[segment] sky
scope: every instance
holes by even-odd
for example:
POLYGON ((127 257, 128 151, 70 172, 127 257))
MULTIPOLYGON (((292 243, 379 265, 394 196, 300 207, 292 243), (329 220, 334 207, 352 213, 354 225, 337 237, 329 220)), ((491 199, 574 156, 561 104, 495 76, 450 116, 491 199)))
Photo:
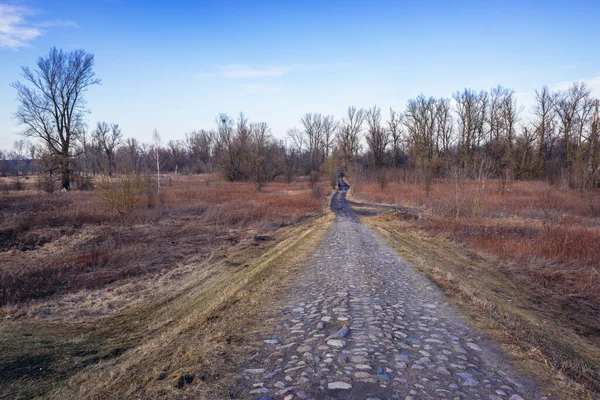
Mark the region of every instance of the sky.
POLYGON ((187 131, 214 128, 217 115, 222 112, 234 117, 243 111, 252 122, 267 121, 275 137, 285 139, 287 130, 300 124, 300 116, 311 111, 342 117, 348 106, 405 109, 406 101, 419 95, 451 97, 454 92, 465 88, 488 89, 500 85, 514 89, 524 109, 522 117, 526 121, 535 89, 546 85, 555 89, 565 88, 573 81, 587 81, 596 97, 600 97, 600 46, 596 1, 352 1, 209 1, 44 0, 0 1, 0 149, 11 148, 23 129, 12 118, 18 106, 11 83, 21 79, 21 66, 34 66, 38 57, 46 55, 52 46, 68 51, 81 48, 95 55, 95 70, 102 83, 89 89, 85 96, 90 110, 87 120, 90 131, 98 121, 120 124, 124 135, 151 143, 153 128, 157 128, 163 141, 183 139, 187 131))

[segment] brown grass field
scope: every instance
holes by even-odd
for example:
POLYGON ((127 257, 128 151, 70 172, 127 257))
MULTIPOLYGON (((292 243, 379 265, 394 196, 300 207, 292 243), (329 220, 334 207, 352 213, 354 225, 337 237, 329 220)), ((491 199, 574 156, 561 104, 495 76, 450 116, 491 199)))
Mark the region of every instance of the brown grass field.
POLYGON ((357 202, 391 205, 401 208, 376 216, 364 212, 363 220, 381 234, 404 256, 425 272, 472 315, 479 325, 504 344, 505 350, 521 363, 522 369, 536 371, 539 379, 554 387, 565 398, 596 398, 600 392, 600 236, 600 190, 579 191, 553 187, 544 182, 513 182, 503 195, 498 181, 477 182, 467 181, 458 186, 453 181, 439 181, 433 185, 431 195, 426 197, 423 183, 390 183, 382 189, 375 183, 361 183, 353 189, 352 198, 357 202))
POLYGON ((295 254, 303 254, 318 237, 324 226, 328 188, 324 183, 312 191, 306 182, 268 184, 259 194, 252 183, 228 183, 211 176, 171 176, 164 179, 160 198, 145 197, 133 210, 122 215, 108 208, 99 191, 46 194, 31 190, 0 193, 0 370, 0 398, 95 398, 134 397, 171 398, 175 396, 197 398, 204 391, 222 390, 220 384, 203 387, 202 383, 223 374, 226 360, 219 353, 224 345, 232 354, 243 349, 243 325, 260 311, 259 302, 274 301, 274 294, 289 277, 295 254), (284 256, 291 261, 284 266, 280 259, 284 256))

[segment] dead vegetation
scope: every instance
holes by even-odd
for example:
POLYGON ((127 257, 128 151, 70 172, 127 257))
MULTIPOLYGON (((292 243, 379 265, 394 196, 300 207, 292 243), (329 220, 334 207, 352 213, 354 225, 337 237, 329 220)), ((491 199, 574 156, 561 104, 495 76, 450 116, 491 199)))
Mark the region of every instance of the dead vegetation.
MULTIPOLYGON (((208 322, 219 310, 260 289, 254 288, 255 279, 266 279, 263 274, 279 267, 273 260, 299 243, 307 231, 316 229, 315 222, 296 223, 323 214, 327 189, 311 190, 306 183, 270 183, 258 194, 252 183, 223 183, 212 176, 173 176, 166 178, 161 189, 162 198, 149 205, 146 201, 124 214, 115 211, 95 192, 73 192, 48 195, 26 191, 3 195, 1 204, 0 265, 0 353, 0 397, 25 398, 41 396, 94 398, 96 393, 130 395, 137 391, 126 385, 159 386, 163 397, 171 397, 189 385, 203 382, 202 374, 196 371, 186 378, 185 368, 201 368, 215 346, 196 349, 188 344, 206 340, 208 322), (85 377, 77 386, 65 387, 66 379, 76 375, 85 377), (116 370, 123 374, 123 381, 112 380, 116 370)), ((145 396, 161 396, 149 388, 145 396)))
POLYGON ((479 182, 469 181, 464 183, 462 212, 456 218, 454 182, 438 182, 431 187, 431 195, 427 196, 422 185, 391 183, 383 191, 374 183, 363 183, 360 193, 353 196, 367 202, 399 206, 412 212, 389 211, 377 217, 366 218, 367 223, 375 227, 406 257, 430 276, 455 299, 465 306, 479 323, 500 340, 525 369, 537 371, 543 380, 565 398, 596 396, 600 391, 600 323, 600 214, 597 207, 600 202, 600 194, 597 190, 581 191, 555 188, 544 182, 513 182, 505 193, 501 195, 500 182, 489 181, 485 191, 479 194, 476 212, 472 212, 479 182), (416 214, 420 217, 416 219, 404 217, 416 214))

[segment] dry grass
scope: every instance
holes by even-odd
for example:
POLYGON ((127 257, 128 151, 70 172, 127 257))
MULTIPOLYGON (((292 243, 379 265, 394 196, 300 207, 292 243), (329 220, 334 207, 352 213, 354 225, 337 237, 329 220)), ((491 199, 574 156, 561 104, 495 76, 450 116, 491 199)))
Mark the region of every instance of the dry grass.
POLYGON ((59 193, 50 195, 31 191, 12 193, 3 196, 0 208, 0 306, 77 290, 99 287, 118 280, 167 268, 194 254, 209 255, 214 248, 233 245, 246 239, 253 232, 261 232, 287 225, 322 212, 324 196, 316 196, 303 184, 272 183, 258 194, 251 183, 227 183, 204 177, 168 177, 159 206, 141 206, 124 216, 113 211, 113 207, 92 192, 59 193))
MULTIPOLYGON (((314 218, 326 210, 326 190, 312 191, 306 183, 271 183, 259 194, 252 184, 222 182, 211 176, 176 176, 166 178, 161 189, 162 197, 122 215, 111 210, 95 192, 78 192, 47 194, 25 191, 0 194, 0 319, 0 397, 27 398, 52 395, 57 398, 133 395, 129 385, 157 386, 146 397, 160 396, 155 389, 169 397, 185 390, 187 379, 180 368, 195 368, 214 356, 210 347, 192 348, 196 358, 188 358, 185 348, 199 340, 204 341, 209 318, 245 291, 252 290, 258 278, 278 267, 274 261, 291 248, 297 247, 305 234, 317 228, 314 218), (65 387, 66 380, 78 374, 84 377, 76 387, 65 387), (124 373, 122 381, 115 381, 109 376, 124 373), (156 379, 165 372, 169 379, 156 379)), ((236 324, 245 320, 239 314, 236 324)), ((199 380, 202 373, 197 372, 194 379, 199 380)))
POLYGON ((402 213, 388 213, 376 218, 367 218, 368 223, 378 227, 391 243, 417 266, 425 271, 453 297, 469 309, 473 315, 506 344, 508 350, 525 364, 534 359, 536 365, 528 365, 526 369, 541 370, 551 387, 557 378, 564 398, 588 398, 588 392, 600 393, 600 274, 600 190, 582 192, 551 188, 544 182, 515 182, 505 194, 499 193, 497 182, 490 181, 475 207, 476 182, 467 182, 461 192, 462 211, 456 219, 456 190, 453 182, 437 182, 429 199, 425 195, 423 185, 392 183, 382 191, 375 183, 365 184, 354 197, 363 201, 412 208, 421 216, 416 220, 402 218, 402 213))
POLYGON ((493 181, 487 182, 487 187, 476 206, 474 202, 477 182, 468 182, 462 190, 462 210, 460 219, 455 218, 456 193, 454 182, 437 182, 429 198, 425 196, 423 185, 392 183, 382 191, 375 183, 368 184, 356 197, 368 202, 419 208, 422 217, 416 226, 420 229, 438 235, 442 235, 472 248, 492 254, 513 267, 516 273, 525 273, 534 285, 538 284, 569 296, 583 297, 600 304, 600 190, 592 190, 582 193, 575 190, 554 188, 543 182, 514 182, 509 191, 502 195, 496 188, 500 183, 493 181))

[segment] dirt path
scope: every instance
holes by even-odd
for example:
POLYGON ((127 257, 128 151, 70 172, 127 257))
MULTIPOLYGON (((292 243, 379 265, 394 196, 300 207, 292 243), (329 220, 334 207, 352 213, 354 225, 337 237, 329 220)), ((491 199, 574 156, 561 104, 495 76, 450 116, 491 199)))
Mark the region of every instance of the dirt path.
POLYGON ((540 399, 534 384, 515 375, 495 345, 469 326, 454 307, 447 303, 440 290, 412 266, 400 257, 371 230, 362 225, 346 200, 346 190, 339 190, 332 201, 332 208, 337 214, 336 222, 328 232, 288 297, 281 300, 281 312, 276 319, 264 322, 273 335, 265 337, 261 350, 253 356, 239 374, 239 384, 246 389, 244 398, 265 400, 270 399, 476 399, 497 400, 540 399))

